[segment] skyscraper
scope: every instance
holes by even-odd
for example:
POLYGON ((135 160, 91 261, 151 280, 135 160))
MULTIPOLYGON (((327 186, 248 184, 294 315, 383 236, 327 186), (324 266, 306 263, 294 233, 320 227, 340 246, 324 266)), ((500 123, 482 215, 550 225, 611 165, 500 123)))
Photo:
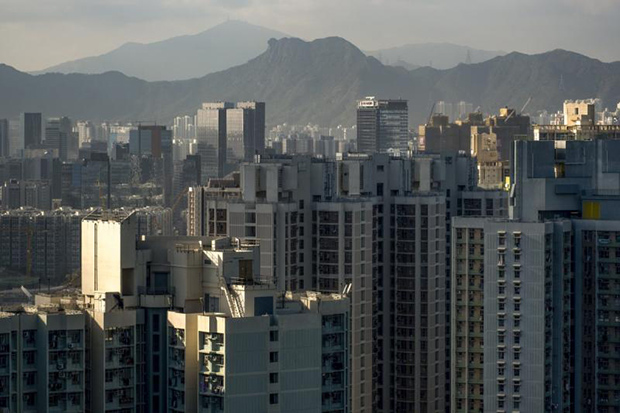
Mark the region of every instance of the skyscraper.
POLYGON ((228 102, 216 102, 212 103, 203 103, 202 108, 197 111, 196 122, 197 152, 201 158, 201 171, 203 184, 210 178, 222 177, 238 167, 239 162, 250 161, 255 154, 263 152, 265 144, 265 104, 261 102, 240 102, 235 104, 228 102))
POLYGON ((357 113, 357 151, 363 153, 369 154, 391 150, 406 150, 408 145, 409 138, 408 131, 408 106, 406 100, 379 100, 374 97, 369 97, 358 102, 357 113))
POLYGON ((77 142, 77 138, 73 132, 72 121, 67 117, 61 117, 59 118, 49 118, 46 120, 45 133, 45 146, 51 149, 56 150, 59 158, 63 160, 74 159, 77 155, 78 151, 77 142))
POLYGON ((0 119, 0 158, 7 157, 10 155, 9 129, 9 123, 7 119, 0 119))
POLYGON ((40 145, 42 141, 42 117, 41 113, 22 113, 20 118, 21 122, 21 142, 23 146, 23 149, 27 149, 31 147, 36 147, 40 145))
POLYGON ((172 153, 172 131, 164 126, 150 125, 139 125, 138 128, 130 131, 129 147, 130 153, 139 157, 152 157, 157 167, 156 174, 163 188, 165 205, 170 205, 172 201, 172 182, 174 173, 172 153))

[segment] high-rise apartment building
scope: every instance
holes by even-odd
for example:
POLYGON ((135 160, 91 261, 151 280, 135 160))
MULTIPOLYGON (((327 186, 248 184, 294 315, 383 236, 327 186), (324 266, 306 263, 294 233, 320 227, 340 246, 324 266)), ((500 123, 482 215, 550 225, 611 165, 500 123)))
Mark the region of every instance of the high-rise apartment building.
POLYGON ((229 238, 214 239, 198 237, 136 237, 136 221, 134 215, 104 212, 91 215, 83 221, 82 254, 82 287, 90 325, 90 386, 87 390, 93 411, 195 411, 214 412, 259 410, 264 411, 296 412, 302 406, 313 411, 350 412, 349 385, 349 301, 340 294, 324 295, 313 293, 280 295, 272 284, 261 282, 258 277, 258 251, 229 238))
POLYGON ((567 411, 571 405, 571 355, 572 307, 571 302, 572 286, 571 221, 541 222, 529 222, 457 217, 453 222, 453 259, 452 310, 454 317, 452 328, 452 412, 479 411, 567 411))
POLYGON ((21 144, 21 149, 26 149, 40 146, 42 142, 42 117, 41 113, 22 113, 20 119, 20 124, 21 128, 20 132, 21 144))
POLYGON ((588 99, 586 100, 568 100, 564 101, 563 108, 564 125, 568 126, 581 125, 596 125, 596 101, 593 99, 588 99))
POLYGON ((207 236, 232 236, 260 244, 260 274, 263 280, 273 280, 281 291, 315 289, 322 292, 341 292, 351 284, 353 342, 360 343, 352 348, 352 406, 355 411, 428 411, 445 410, 449 373, 447 339, 449 320, 449 280, 445 279, 449 268, 449 217, 461 214, 498 216, 507 209, 501 192, 472 190, 475 185, 475 168, 468 157, 456 154, 428 155, 397 159, 383 155, 348 155, 339 160, 314 159, 303 157, 265 159, 241 166, 239 184, 211 181, 209 186, 190 190, 188 200, 188 234, 207 236))
POLYGON ((30 307, 0 313, 0 410, 10 412, 82 412, 86 410, 85 390, 87 385, 86 378, 86 360, 85 351, 86 345, 85 314, 73 306, 61 311, 55 306, 41 306, 36 309, 30 307))
POLYGON ((555 140, 541 141, 516 141, 511 164, 512 185, 510 204, 511 217, 532 221, 560 217, 598 219, 606 215, 610 219, 618 219, 614 194, 618 191, 620 179, 620 168, 616 165, 617 154, 620 154, 620 140, 599 139, 588 141, 555 140))
POLYGON ((450 117, 440 114, 434 114, 426 125, 419 125, 419 148, 423 151, 429 153, 438 153, 450 151, 463 151, 468 154, 470 150, 471 132, 472 125, 482 124, 482 116, 477 114, 470 114, 469 120, 465 121, 458 121, 455 123, 450 123, 450 117))
POLYGON ((251 161, 254 155, 263 153, 265 145, 265 104, 261 102, 240 102, 236 103, 224 102, 217 102, 213 103, 203 103, 202 108, 198 110, 196 117, 196 128, 197 152, 201 159, 201 169, 203 184, 210 178, 222 177, 231 171, 237 168, 239 163, 245 161, 251 161))
POLYGON ((571 349, 574 362, 572 369, 574 376, 573 404, 576 411, 583 412, 593 411, 602 412, 612 412, 620 409, 620 399, 617 392, 620 387, 620 350, 618 343, 620 336, 620 286, 618 279, 620 272, 620 224, 616 217, 614 221, 585 219, 573 221, 575 266, 574 283, 574 317, 573 321, 575 333, 574 343, 571 349))
POLYGON ((50 181, 46 180, 32 181, 20 181, 12 179, 4 183, 0 189, 2 196, 2 205, 0 209, 8 210, 23 207, 29 207, 44 210, 50 210, 52 207, 52 190, 50 181))
POLYGON ((405 152, 408 148, 409 139, 408 122, 408 105, 406 100, 381 100, 374 97, 366 97, 365 99, 358 102, 357 111, 357 151, 361 153, 370 154, 382 152, 386 152, 389 150, 405 152))
POLYGON ((27 208, 8 211, 0 214, 0 266, 8 268, 29 276, 38 277, 45 286, 50 282, 58 283, 64 281, 66 276, 79 272, 80 266, 80 221, 83 216, 81 212, 68 209, 61 209, 48 212, 27 208))

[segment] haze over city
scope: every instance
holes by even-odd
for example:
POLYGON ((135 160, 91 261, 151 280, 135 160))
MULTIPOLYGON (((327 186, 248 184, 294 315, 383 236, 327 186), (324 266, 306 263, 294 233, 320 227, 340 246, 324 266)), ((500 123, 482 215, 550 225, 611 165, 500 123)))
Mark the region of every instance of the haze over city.
POLYGON ((0 413, 620 413, 620 0, 469 0, 0 0, 0 413))
POLYGON ((345 0, 336 2, 328 0, 230 0, 183 0, 179 1, 159 0, 59 0, 51 2, 42 0, 0 0, 0 55, 3 62, 25 71, 35 71, 66 61, 105 53, 127 42, 153 42, 175 36, 198 33, 229 19, 242 20, 308 40, 330 36, 342 36, 364 50, 384 49, 410 43, 443 42, 462 44, 473 48, 538 53, 559 48, 577 52, 606 61, 620 60, 620 48, 616 47, 619 35, 620 5, 616 0, 579 1, 575 0, 521 0, 516 2, 443 0, 439 1, 413 0, 345 0))

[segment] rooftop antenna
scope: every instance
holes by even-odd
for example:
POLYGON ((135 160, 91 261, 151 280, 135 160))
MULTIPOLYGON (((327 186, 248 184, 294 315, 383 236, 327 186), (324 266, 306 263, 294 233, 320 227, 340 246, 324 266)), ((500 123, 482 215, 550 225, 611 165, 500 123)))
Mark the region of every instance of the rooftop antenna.
POLYGON ((469 65, 472 64, 471 52, 469 48, 468 47, 466 54, 466 58, 465 63, 469 65))

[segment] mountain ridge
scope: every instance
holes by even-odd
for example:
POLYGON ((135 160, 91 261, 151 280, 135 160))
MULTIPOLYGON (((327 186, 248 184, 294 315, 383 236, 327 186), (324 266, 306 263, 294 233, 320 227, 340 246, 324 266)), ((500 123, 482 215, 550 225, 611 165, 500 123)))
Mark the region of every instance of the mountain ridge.
POLYGON ((0 114, 14 116, 23 111, 42 111, 47 116, 65 115, 78 119, 129 121, 139 119, 146 119, 169 124, 174 116, 194 113, 203 101, 221 101, 258 100, 267 102, 267 122, 271 125, 284 122, 302 124, 311 122, 327 126, 355 124, 355 101, 366 96, 409 99, 410 127, 424 122, 433 103, 440 100, 452 102, 467 101, 492 114, 505 105, 519 109, 528 98, 532 97, 528 110, 559 110, 565 99, 600 97, 605 104, 614 106, 620 99, 620 62, 606 63, 569 51, 557 50, 535 55, 513 53, 476 64, 461 64, 454 68, 442 70, 424 67, 409 71, 401 67, 386 66, 373 57, 367 56, 353 44, 339 37, 319 39, 310 42, 286 37, 279 40, 270 40, 265 52, 243 64, 198 78, 186 80, 149 82, 117 72, 108 72, 97 75, 71 74, 47 74, 34 76, 0 65, 0 95, 5 96, 0 102, 0 114))
POLYGON ((90 56, 61 63, 31 74, 58 73, 68 74, 73 73, 98 74, 113 70, 117 70, 128 75, 150 81, 167 80, 182 80, 201 77, 207 74, 245 63, 265 50, 266 42, 271 38, 280 38, 288 35, 280 32, 237 20, 230 20, 199 33, 191 35, 181 35, 149 43, 127 42, 108 52, 94 56, 90 56))
POLYGON ((464 63, 468 55, 472 63, 477 63, 485 61, 497 56, 506 55, 505 51, 484 50, 452 43, 448 42, 428 42, 426 43, 410 43, 399 46, 369 51, 364 52, 368 55, 376 57, 385 64, 390 64, 400 61, 409 65, 421 67, 426 66, 430 66, 439 69, 449 69, 455 67, 460 63, 464 63))

